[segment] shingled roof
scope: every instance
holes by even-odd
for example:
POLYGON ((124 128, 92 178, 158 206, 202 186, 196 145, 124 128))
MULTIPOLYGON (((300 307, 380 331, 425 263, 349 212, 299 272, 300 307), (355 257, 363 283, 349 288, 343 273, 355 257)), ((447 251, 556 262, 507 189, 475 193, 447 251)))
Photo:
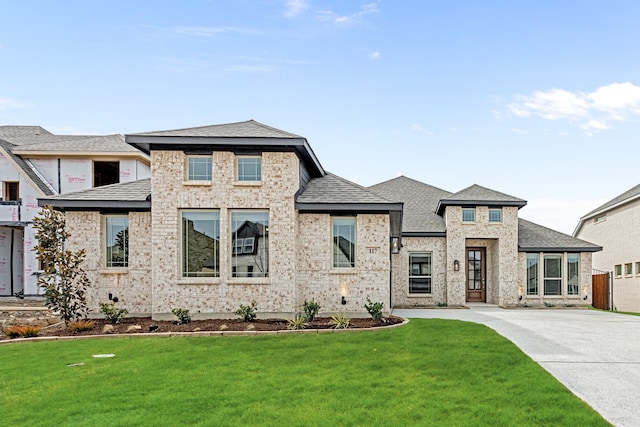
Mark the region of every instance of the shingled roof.
POLYGON ((12 150, 15 146, 4 140, 0 139, 0 151, 6 155, 22 172, 35 186, 38 189, 46 196, 50 196, 57 193, 45 179, 29 162, 14 154, 12 150))
POLYGON ((440 200, 437 207, 436 211, 438 215, 442 215, 446 206, 482 205, 487 206, 516 206, 519 208, 524 207, 527 203, 527 201, 475 184, 440 200))
POLYGON ((41 135, 19 136, 8 139, 12 144, 17 145, 12 151, 17 154, 31 154, 36 152, 75 153, 80 152, 99 153, 139 153, 139 151, 125 142, 123 134, 114 134, 112 135, 41 135))
POLYGON ((8 125, 0 126, 0 138, 8 140, 13 137, 23 137, 37 135, 46 135, 44 134, 52 135, 49 131, 39 126, 8 125))
POLYGON ((127 136, 167 136, 190 137, 195 137, 238 138, 285 138, 304 139, 303 137, 268 126, 253 120, 248 121, 188 128, 159 131, 154 131, 131 134, 127 136))
POLYGON ((594 244, 571 236, 545 227, 520 218, 518 224, 518 246, 520 252, 594 252, 601 251, 602 247, 594 244))
POLYGON ((392 201, 404 203, 402 231, 403 235, 445 236, 445 224, 443 218, 435 213, 439 200, 452 194, 447 191, 404 176, 401 176, 369 187, 370 191, 392 201))
POLYGON ((148 178, 140 180, 103 186, 75 192, 70 192, 47 198, 40 198, 38 201, 39 206, 52 205, 56 208, 63 209, 93 209, 114 208, 133 209, 150 210, 151 206, 151 180, 148 178))

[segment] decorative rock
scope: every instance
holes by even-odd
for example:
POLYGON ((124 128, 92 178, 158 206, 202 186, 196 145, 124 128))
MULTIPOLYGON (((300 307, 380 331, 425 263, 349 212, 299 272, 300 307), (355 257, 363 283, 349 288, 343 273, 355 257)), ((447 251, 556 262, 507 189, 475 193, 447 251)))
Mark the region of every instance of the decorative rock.
POLYGON ((200 331, 203 330, 199 327, 197 327, 192 330, 194 332, 200 331))
POLYGON ((222 324, 221 326, 220 324, 219 330, 223 331, 224 330, 228 329, 228 326, 226 324, 222 324))
POLYGON ((255 330, 255 326, 254 325, 250 323, 249 326, 248 324, 245 330, 255 330))
POLYGON ((141 330, 143 328, 139 325, 131 325, 126 329, 126 333, 131 333, 136 332, 141 330))
POLYGON ((115 332, 114 326, 109 324, 104 325, 104 326, 102 330, 102 334, 111 334, 115 332))

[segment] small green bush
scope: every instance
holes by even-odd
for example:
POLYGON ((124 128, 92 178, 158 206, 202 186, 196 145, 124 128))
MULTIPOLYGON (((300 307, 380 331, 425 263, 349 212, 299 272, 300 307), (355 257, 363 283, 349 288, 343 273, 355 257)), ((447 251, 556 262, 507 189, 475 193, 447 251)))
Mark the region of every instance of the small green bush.
POLYGON ((307 327, 306 317, 300 316, 296 316, 292 319, 288 319, 288 329, 293 330, 298 330, 303 329, 307 327))
POLYGON ((117 309, 112 301, 108 303, 99 303, 100 308, 100 312, 104 314, 106 320, 115 325, 119 323, 128 313, 128 309, 117 309))
POLYGON ((318 314, 320 307, 320 305, 313 300, 309 302, 305 299, 303 307, 305 315, 303 319, 307 322, 312 322, 314 319, 318 314))
POLYGON ((80 320, 69 322, 68 326, 67 326, 69 330, 73 333, 77 333, 79 332, 92 330, 95 326, 95 321, 94 321, 83 319, 84 320, 80 320))
POLYGON ((37 337, 42 327, 28 325, 22 326, 16 325, 14 326, 10 326, 4 329, 4 333, 10 338, 15 338, 22 337, 26 338, 31 337, 37 337))
POLYGON ((384 303, 378 302, 373 303, 370 299, 371 298, 367 297, 367 302, 364 306, 373 319, 374 320, 378 320, 382 318, 383 316, 383 304, 384 303))
POLYGON ((173 308, 172 312, 177 318, 179 323, 182 324, 186 324, 191 322, 192 320, 191 316, 188 309, 177 308, 173 308))
POLYGON ((343 314, 339 313, 331 317, 331 322, 334 326, 335 329, 346 329, 350 327, 350 318, 348 318, 343 314))
POLYGON ((241 320, 247 322, 251 322, 255 320, 256 316, 257 308, 257 304, 255 300, 248 306, 244 306, 246 305, 241 304, 238 310, 235 311, 235 314, 238 315, 241 320))

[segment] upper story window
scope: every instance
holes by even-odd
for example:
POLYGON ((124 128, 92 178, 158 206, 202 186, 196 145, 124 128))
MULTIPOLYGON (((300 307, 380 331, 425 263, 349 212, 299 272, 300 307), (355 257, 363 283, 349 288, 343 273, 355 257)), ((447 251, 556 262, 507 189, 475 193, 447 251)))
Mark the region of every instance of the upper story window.
POLYGON ((620 264, 616 265, 615 264, 614 273, 615 271, 615 276, 621 276, 622 274, 622 265, 620 264))
POLYGON ((220 228, 219 211, 215 210, 199 210, 195 211, 181 211, 182 226, 181 265, 182 273, 182 277, 219 277, 219 238, 220 228))
POLYGON ((15 181, 4 181, 2 188, 2 201, 19 201, 19 182, 15 181))
POLYGON ((93 186, 96 187, 118 183, 120 179, 119 161, 93 161, 93 186))
POLYGON ((128 232, 129 230, 128 217, 124 216, 106 216, 105 220, 106 268, 124 268, 128 267, 128 255, 129 251, 128 232))
POLYGON ((462 222, 475 222, 475 208, 462 208, 462 222))
POLYGON ((502 209, 500 208, 490 208, 488 211, 488 219, 490 223, 498 223, 502 222, 502 209))
POLYGON ((356 228, 356 218, 332 218, 332 234, 333 256, 333 268, 351 268, 355 267, 356 228))
POLYGON ((212 181, 212 156, 187 156, 187 180, 192 181, 212 181))
POLYGON ((625 275, 632 275, 632 263, 626 263, 625 266, 625 275))
POLYGON ((237 156, 237 165, 236 169, 237 173, 237 181, 262 181, 261 172, 261 157, 257 156, 237 156))
POLYGON ((598 215, 594 219, 594 223, 599 223, 605 221, 606 221, 606 213, 598 215))

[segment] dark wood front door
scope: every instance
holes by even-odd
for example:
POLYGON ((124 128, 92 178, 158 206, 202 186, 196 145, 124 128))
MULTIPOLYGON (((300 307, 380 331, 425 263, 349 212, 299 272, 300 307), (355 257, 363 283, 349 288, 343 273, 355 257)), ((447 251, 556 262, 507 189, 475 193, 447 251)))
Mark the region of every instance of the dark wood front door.
POLYGON ((467 248, 466 251, 466 302, 486 302, 486 290, 485 253, 486 255, 485 248, 467 248))

